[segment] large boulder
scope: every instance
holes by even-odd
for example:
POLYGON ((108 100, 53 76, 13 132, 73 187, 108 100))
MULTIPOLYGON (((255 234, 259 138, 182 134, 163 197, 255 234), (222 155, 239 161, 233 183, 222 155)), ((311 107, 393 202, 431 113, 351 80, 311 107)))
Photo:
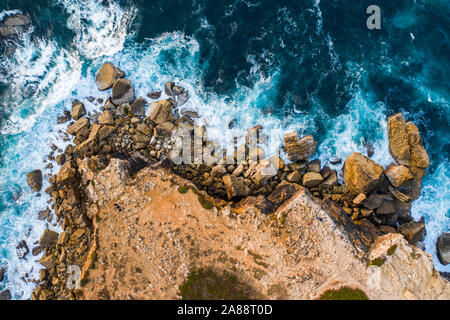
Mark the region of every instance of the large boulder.
POLYGON ((343 170, 343 176, 344 182, 351 194, 355 196, 361 193, 368 194, 376 188, 380 182, 383 171, 383 167, 360 153, 355 152, 348 157, 344 163, 343 170))
POLYGON ((303 160, 307 161, 311 155, 315 152, 317 144, 314 139, 312 135, 309 135, 299 140, 297 132, 287 133, 284 137, 285 147, 290 161, 299 161, 303 160))
POLYGON ((84 118, 81 118, 74 123, 69 126, 66 131, 70 134, 74 136, 80 135, 78 134, 80 133, 88 133, 89 131, 90 126, 90 122, 88 118, 82 117, 84 118))
POLYGON ((406 166, 402 165, 391 165, 384 172, 386 176, 390 182, 395 188, 399 188, 403 185, 408 181, 414 178, 410 171, 406 166))
POLYGON ((274 165, 268 160, 263 160, 259 162, 258 162, 254 169, 253 174, 250 179, 258 186, 264 186, 266 185, 268 180, 276 175, 278 169, 274 167, 274 165))
POLYGON ((131 113, 136 116, 143 116, 145 113, 145 109, 146 101, 141 97, 139 97, 131 106, 131 113))
POLYGON ((42 186, 42 174, 41 170, 35 170, 26 174, 27 180, 28 185, 36 192, 38 192, 41 190, 42 186))
POLYGON ((314 187, 320 184, 323 180, 323 178, 320 173, 312 172, 307 172, 303 177, 303 186, 310 188, 310 187, 314 187))
POLYGON ((133 86, 132 85, 130 80, 126 79, 118 79, 114 84, 112 88, 112 102, 117 105, 120 105, 128 103, 132 103, 135 99, 135 91, 133 86))
POLYGON ((438 238, 436 245, 437 254, 440 261, 443 265, 447 265, 450 264, 450 233, 442 233, 438 238))
POLYGON ((96 83, 98 90, 102 91, 111 88, 118 79, 124 76, 124 72, 118 68, 116 67, 111 63, 106 63, 102 65, 102 66, 99 70, 96 76, 96 83))
POLYGON ((0 37, 12 37, 20 35, 22 33, 26 32, 29 28, 31 24, 31 18, 27 15, 19 14, 15 14, 7 17, 0 23, 0 37))
POLYGON ((406 122, 402 114, 399 113, 389 117, 388 122, 388 132, 390 153, 397 163, 402 165, 413 166, 420 168, 427 168, 429 165, 429 157, 423 145, 421 137, 416 126, 411 122, 406 122))
POLYGON ((146 113, 150 120, 154 121, 157 124, 161 124, 168 121, 175 121, 175 118, 173 114, 173 103, 169 100, 160 100, 162 101, 153 102, 150 104, 146 113))

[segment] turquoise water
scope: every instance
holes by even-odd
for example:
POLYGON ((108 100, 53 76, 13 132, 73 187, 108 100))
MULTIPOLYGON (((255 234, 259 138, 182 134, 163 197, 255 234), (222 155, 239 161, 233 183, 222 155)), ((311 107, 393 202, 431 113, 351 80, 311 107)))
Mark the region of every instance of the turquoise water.
POLYGON ((387 140, 387 116, 401 111, 418 125, 431 159, 431 166, 425 179, 421 198, 413 204, 413 217, 424 217, 427 225, 426 251, 433 255, 437 270, 450 272, 450 266, 442 267, 435 255, 435 240, 440 233, 450 230, 449 115, 449 69, 450 47, 448 30, 450 7, 448 1, 377 1, 382 11, 382 30, 367 30, 366 23, 368 1, 258 1, 230 0, 164 1, 24 0, 5 0, 0 5, 0 18, 15 12, 30 13, 34 27, 14 44, 17 48, 13 55, 0 57, 0 265, 8 264, 7 280, 0 289, 9 288, 16 299, 29 298, 35 285, 22 279, 26 272, 30 279, 37 277, 40 267, 30 252, 24 260, 18 260, 15 248, 21 239, 25 239, 31 251, 45 227, 45 223, 37 220, 37 213, 47 207, 48 196, 43 193, 38 198, 27 185, 24 173, 39 168, 46 174, 57 173, 58 167, 46 170, 44 161, 53 143, 63 150, 65 145, 58 131, 64 129, 64 125, 56 125, 56 117, 69 108, 74 98, 82 100, 91 112, 100 106, 85 100, 89 96, 106 98, 107 93, 97 92, 94 81, 95 72, 103 62, 110 61, 122 68, 133 82, 139 95, 162 88, 165 81, 174 80, 190 90, 191 98, 187 105, 201 113, 210 133, 219 140, 228 129, 229 122, 234 120, 233 134, 241 134, 249 127, 261 123, 270 135, 269 152, 275 152, 285 132, 296 130, 303 134, 313 134, 320 144, 316 156, 325 163, 331 157, 345 158, 355 151, 365 152, 365 141, 373 144, 375 151, 373 159, 383 165, 391 164, 387 140))

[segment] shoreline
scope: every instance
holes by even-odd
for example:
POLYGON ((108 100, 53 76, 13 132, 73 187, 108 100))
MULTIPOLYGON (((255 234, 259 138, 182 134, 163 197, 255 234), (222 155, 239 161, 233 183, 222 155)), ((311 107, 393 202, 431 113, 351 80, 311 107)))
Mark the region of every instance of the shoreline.
MULTIPOLYGON (((64 290, 65 268, 72 262, 83 266, 82 271, 86 272, 91 264, 95 250, 95 215, 86 210, 88 198, 86 193, 93 178, 82 174, 91 170, 97 173, 105 169, 111 160, 117 158, 129 159, 133 175, 148 166, 155 165, 161 166, 194 183, 199 191, 207 192, 199 199, 205 207, 213 206, 220 209, 230 205, 236 212, 250 202, 258 208, 263 215, 271 215, 295 194, 296 185, 306 187, 319 202, 323 202, 335 220, 344 225, 353 243, 359 250, 363 258, 367 259, 366 254, 377 236, 400 231, 411 243, 419 245, 425 231, 424 222, 414 222, 410 216, 410 202, 418 197, 422 178, 426 171, 428 157, 422 145, 419 133, 399 115, 392 116, 393 127, 408 127, 414 135, 411 146, 407 136, 398 149, 403 152, 405 144, 420 150, 414 152, 414 159, 405 153, 396 154, 398 164, 383 168, 361 154, 355 153, 345 161, 348 167, 346 180, 352 184, 339 184, 336 170, 321 166, 319 160, 307 161, 317 148, 313 136, 298 137, 297 132, 285 135, 285 153, 294 162, 287 164, 277 155, 267 159, 261 147, 260 127, 249 128, 246 138, 246 146, 236 145, 233 164, 227 163, 229 159, 212 147, 215 143, 206 139, 195 140, 195 133, 204 138, 206 127, 195 125, 196 114, 177 113, 176 105, 190 98, 185 90, 172 83, 167 83, 164 91, 169 98, 165 100, 159 100, 161 93, 149 93, 148 98, 154 101, 147 105, 143 98, 135 99, 132 84, 124 78, 125 73, 114 66, 106 64, 106 72, 97 83, 100 90, 108 90, 113 86, 111 98, 106 101, 101 114, 87 119, 84 104, 75 100, 71 112, 59 118, 57 122, 69 122, 68 133, 75 137, 74 146, 70 145, 55 159, 62 167, 59 173, 49 179, 51 186, 44 191, 51 195, 55 213, 64 231, 61 235, 46 231, 39 242, 46 252, 40 263, 48 269, 40 275, 40 284, 33 295, 33 299, 57 298, 64 290), (201 150, 213 149, 205 155, 223 159, 225 164, 187 164, 175 166, 168 155, 177 149, 172 133, 182 126, 181 135, 194 132, 193 147, 199 146, 201 150), (401 215, 405 227, 401 230, 394 229, 401 215), (408 192, 400 188, 408 184, 408 192)), ((39 175, 36 171, 29 179, 29 184, 39 189, 39 175)), ((72 291, 70 298, 77 298, 76 293, 72 291)))

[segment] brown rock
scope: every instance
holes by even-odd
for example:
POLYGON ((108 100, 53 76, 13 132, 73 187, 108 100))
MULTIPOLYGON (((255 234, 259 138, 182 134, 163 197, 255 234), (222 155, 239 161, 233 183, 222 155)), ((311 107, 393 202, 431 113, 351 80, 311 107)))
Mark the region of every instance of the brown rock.
POLYGON ((227 171, 224 165, 219 164, 219 165, 214 166, 211 171, 211 175, 214 177, 221 177, 227 173, 227 171))
POLYGON ((428 155, 423 145, 422 140, 417 127, 412 122, 408 122, 406 127, 408 136, 408 140, 410 147, 411 152, 412 164, 417 167, 422 168, 428 168, 430 163, 428 155))
POLYGON ((322 182, 322 186, 326 188, 329 188, 334 186, 338 186, 339 184, 336 170, 331 170, 326 179, 322 182))
POLYGON ((344 163, 343 170, 343 176, 344 182, 348 190, 354 195, 361 193, 367 194, 374 190, 380 182, 381 176, 383 169, 380 165, 361 154, 362 153, 355 152, 348 157, 344 163))
POLYGON ((299 183, 302 177, 299 171, 300 170, 296 170, 292 172, 286 177, 287 181, 294 183, 299 183))
POLYGON ((98 122, 101 124, 110 125, 114 125, 114 120, 113 113, 109 110, 105 110, 98 118, 98 122))
POLYGON ((47 229, 46 229, 41 237, 39 241, 39 244, 44 248, 48 248, 55 243, 59 236, 57 232, 47 229))
POLYGON ((5 290, 1 292, 0 293, 0 301, 3 300, 11 300, 12 296, 11 295, 10 290, 5 290))
POLYGON ((366 199, 366 195, 364 193, 360 193, 357 197, 353 199, 353 203, 357 205, 359 205, 366 199))
POLYGON ((149 97, 151 99, 159 99, 161 96, 161 91, 153 91, 155 92, 147 93, 147 97, 149 97))
POLYGON ((245 185, 244 180, 243 178, 238 177, 231 175, 227 175, 223 177, 223 181, 226 189, 227 195, 230 200, 237 197, 244 197, 248 195, 250 191, 250 189, 245 185))
POLYGON ((39 263, 45 267, 47 269, 52 269, 56 264, 56 258, 54 255, 50 254, 51 255, 44 255, 39 261, 39 263))
POLYGON ((392 197, 388 196, 384 196, 384 199, 381 205, 377 208, 376 209, 376 214, 379 215, 391 215, 395 214, 396 210, 395 201, 392 197))
POLYGON ((176 128, 176 127, 172 122, 168 121, 167 121, 156 126, 156 131, 158 136, 169 137, 172 133, 176 128))
POLYGON ((426 234, 425 224, 421 221, 419 222, 412 222, 404 224, 398 227, 398 231, 402 234, 409 243, 413 245, 417 243, 418 241, 422 241, 424 238, 426 234))
POLYGON ((406 166, 400 165, 390 165, 384 172, 386 176, 390 182, 395 188, 399 188, 403 185, 408 181, 414 178, 410 171, 406 166))
POLYGON ((76 180, 76 171, 74 167, 73 169, 71 162, 67 161, 61 168, 57 175, 57 184, 61 185, 69 185, 75 182, 76 180))
POLYGON ((315 153, 317 143, 315 141, 312 135, 309 135, 299 140, 297 132, 292 132, 284 136, 285 145, 289 160, 291 161, 308 160, 311 155, 315 153))
POLYGON ((11 37, 15 37, 27 31, 31 25, 31 20, 28 15, 18 14, 12 14, 7 16, 1 21, 0 26, 0 36, 6 38, 11 37))
POLYGON ((64 153, 59 155, 56 158, 56 163, 59 165, 63 165, 66 161, 66 156, 64 153))
POLYGON ((275 207, 276 208, 280 207, 287 200, 292 198, 296 192, 303 189, 302 187, 296 184, 290 183, 283 181, 283 182, 276 186, 274 190, 271 192, 267 198, 275 207))
POLYGON ((27 180, 28 185, 36 192, 38 192, 41 190, 42 186, 42 172, 39 170, 35 170, 26 174, 27 180))
POLYGON ((261 160, 263 161, 258 162, 256 166, 254 168, 254 172, 252 176, 251 175, 251 180, 258 186, 262 186, 266 185, 268 180, 277 174, 277 170, 270 161, 266 160, 261 160))
POLYGON ((438 257, 440 261, 443 265, 447 265, 450 264, 450 233, 442 233, 438 238, 436 244, 436 249, 438 257))
POLYGON ((145 115, 145 109, 146 101, 141 97, 139 97, 131 106, 131 113, 136 116, 141 116, 145 115))
POLYGON ((88 131, 90 124, 89 119, 84 117, 82 118, 81 118, 67 128, 67 132, 72 135, 75 136, 80 132, 87 129, 88 131))
POLYGON ((150 104, 146 114, 149 118, 157 124, 161 124, 168 121, 172 122, 176 120, 173 114, 173 105, 171 101, 167 100, 162 100, 157 102, 153 102, 150 104))
POLYGON ((321 164, 320 160, 314 160, 309 163, 307 171, 313 172, 320 173, 321 169, 321 164))
POLYGON ((363 206, 368 209, 373 210, 379 207, 380 207, 383 202, 384 198, 382 195, 376 194, 371 194, 367 199, 362 202, 363 206))
POLYGON ((407 131, 407 127, 406 122, 402 114, 398 112, 398 114, 388 117, 388 129, 389 143, 390 153, 397 163, 405 165, 409 164, 411 157, 409 141, 407 131))
POLYGON ((96 83, 98 90, 103 91, 108 89, 112 87, 116 81, 118 79, 124 76, 124 73, 120 69, 115 67, 112 63, 106 63, 102 65, 102 66, 99 70, 96 76, 96 83))
POLYGON ((117 105, 120 105, 128 103, 132 103, 135 99, 135 91, 132 85, 130 80, 126 79, 118 79, 114 84, 112 90, 112 102, 117 105))
POLYGON ((72 112, 71 112, 73 120, 78 120, 82 117, 86 115, 86 110, 84 104, 77 100, 72 104, 72 112))
POLYGON ((307 172, 303 177, 303 186, 310 188, 310 187, 314 187, 320 184, 323 180, 322 175, 321 177, 320 173, 314 172, 307 172))

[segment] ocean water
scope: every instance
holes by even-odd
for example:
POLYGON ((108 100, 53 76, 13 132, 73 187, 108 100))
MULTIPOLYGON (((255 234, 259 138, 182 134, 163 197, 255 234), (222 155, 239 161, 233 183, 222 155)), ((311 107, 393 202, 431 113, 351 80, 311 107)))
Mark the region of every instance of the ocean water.
MULTIPOLYGON (((40 168, 45 174, 56 173, 59 166, 47 170, 45 161, 53 143, 63 150, 65 146, 60 133, 66 125, 56 125, 56 117, 71 106, 74 97, 84 102, 89 111, 98 110, 100 106, 87 101, 86 97, 107 98, 107 92, 97 92, 94 80, 96 71, 105 61, 113 62, 125 71, 140 95, 163 88, 164 81, 173 80, 189 90, 192 99, 183 107, 196 110, 202 115, 210 136, 220 140, 228 130, 237 136, 256 124, 263 125, 269 136, 268 153, 276 152, 284 134, 297 129, 302 134, 313 134, 320 145, 315 156, 326 165, 330 157, 345 158, 355 151, 365 152, 366 141, 374 145, 373 159, 384 166, 393 162, 388 150, 387 117, 399 111, 418 125, 431 159, 431 165, 424 181, 421 199, 413 203, 413 218, 424 217, 427 225, 426 249, 433 257, 437 270, 450 272, 450 266, 442 266, 436 257, 435 242, 440 233, 450 231, 449 107, 450 89, 450 44, 449 40, 450 2, 443 0, 378 1, 382 17, 381 30, 368 30, 366 25, 368 1, 270 0, 148 0, 125 1, 63 0, 3 0, 0 4, 0 21, 8 15, 20 12, 30 14, 33 27, 13 43, 1 44, 0 77, 0 266, 7 265, 6 281, 0 284, 0 291, 9 288, 15 299, 30 299, 40 267, 31 251, 46 226, 59 231, 58 226, 37 220, 37 213, 48 206, 48 196, 43 192, 38 196, 27 186, 25 172, 40 168), (18 259, 15 248, 21 240, 26 240, 30 252, 25 259, 18 259), (5 46, 15 46, 14 54, 5 55, 5 46)), ((44 189, 49 183, 44 179, 44 189)))

